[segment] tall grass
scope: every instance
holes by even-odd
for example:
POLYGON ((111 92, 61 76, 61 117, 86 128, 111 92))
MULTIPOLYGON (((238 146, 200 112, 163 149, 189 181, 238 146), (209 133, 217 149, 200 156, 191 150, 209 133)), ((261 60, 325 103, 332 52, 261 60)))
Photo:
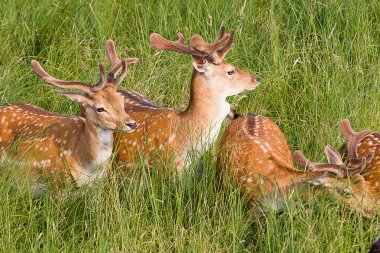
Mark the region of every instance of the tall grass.
MULTIPOLYGON (((340 119, 349 118, 356 129, 370 128, 379 132, 380 111, 379 94, 380 72, 380 2, 376 0, 317 1, 313 0, 245 1, 125 1, 59 1, 37 0, 23 1, 12 0, 0 2, 0 103, 31 103, 60 114, 76 114, 79 106, 56 94, 55 89, 44 84, 33 74, 29 65, 31 59, 38 59, 48 71, 59 78, 95 82, 98 77, 97 62, 107 62, 104 53, 104 43, 109 38, 115 39, 120 56, 139 57, 142 63, 131 67, 122 88, 142 93, 161 105, 185 109, 188 100, 191 65, 189 57, 171 52, 158 53, 149 48, 148 35, 155 31, 166 37, 175 39, 176 32, 180 31, 187 37, 199 32, 207 40, 214 39, 221 24, 236 30, 236 39, 227 61, 259 75, 263 84, 255 91, 228 99, 243 113, 263 114, 275 120, 283 130, 292 148, 300 148, 313 160, 323 160, 323 146, 329 143, 337 148, 343 139, 337 128, 340 119)), ((19 181, 18 172, 28 172, 10 161, 1 165, 0 188, 0 252, 257 252, 366 252, 372 242, 379 234, 379 221, 377 217, 367 220, 349 211, 345 204, 332 200, 321 193, 307 203, 296 200, 289 202, 283 213, 268 213, 265 217, 255 218, 239 189, 214 168, 215 150, 207 153, 203 159, 204 173, 199 181, 190 171, 179 181, 157 174, 158 166, 148 170, 142 166, 127 174, 123 168, 117 168, 104 180, 88 188, 78 189, 69 184, 60 198, 48 194, 39 200, 29 196, 28 181, 19 181)))

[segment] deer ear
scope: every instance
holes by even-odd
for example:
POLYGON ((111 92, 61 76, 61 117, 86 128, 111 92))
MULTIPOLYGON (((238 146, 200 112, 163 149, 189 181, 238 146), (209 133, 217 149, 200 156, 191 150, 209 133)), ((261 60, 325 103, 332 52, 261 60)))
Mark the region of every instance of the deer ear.
POLYGON ((94 102, 90 99, 88 97, 86 94, 81 94, 66 92, 59 92, 59 94, 63 95, 70 99, 70 100, 78 102, 84 105, 92 105, 93 103, 94 102))
POLYGON ((325 148, 325 151, 328 161, 329 164, 341 165, 345 165, 344 164, 342 160, 341 155, 333 148, 329 145, 328 144, 325 148))
POLYGON ((192 56, 192 60, 194 68, 199 72, 201 73, 205 73, 209 71, 210 69, 210 63, 205 59, 200 57, 194 56, 192 56))

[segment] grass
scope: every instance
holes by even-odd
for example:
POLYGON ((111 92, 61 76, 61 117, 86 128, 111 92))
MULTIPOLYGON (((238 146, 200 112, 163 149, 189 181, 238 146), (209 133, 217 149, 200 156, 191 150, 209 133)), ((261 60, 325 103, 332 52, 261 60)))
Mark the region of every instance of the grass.
MULTIPOLYGON (((63 114, 77 114, 78 105, 57 94, 55 89, 44 84, 34 75, 29 65, 32 59, 40 60, 48 71, 59 78, 95 82, 98 78, 98 61, 106 62, 103 43, 109 38, 115 39, 119 55, 140 58, 142 63, 132 66, 121 88, 143 93, 159 104, 180 109, 187 106, 191 65, 189 57, 171 52, 157 53, 149 47, 148 36, 152 31, 174 40, 176 32, 180 31, 187 37, 199 32, 208 40, 214 39, 221 24, 236 30, 236 40, 226 60, 260 76, 263 84, 255 91, 229 99, 243 113, 263 114, 275 120, 283 130, 293 150, 299 148, 313 160, 324 160, 323 148, 327 143, 337 147, 344 141, 338 130, 338 122, 344 118, 350 119, 355 129, 371 129, 379 132, 380 108, 379 98, 380 68, 380 2, 376 0, 328 0, 324 1, 302 0, 202 1, 198 3, 191 1, 58 1, 39 0, 23 1, 11 0, 0 4, 0 103, 31 103, 53 112, 63 114)), ((367 220, 349 211, 346 206, 327 197, 322 193, 314 197, 307 203, 297 200, 288 203, 286 210, 281 213, 268 213, 265 217, 255 218, 246 202, 230 179, 222 177, 214 167, 215 149, 206 154, 203 160, 205 172, 201 180, 196 180, 189 171, 179 182, 157 174, 155 167, 148 173, 142 166, 129 176, 120 168, 115 169, 106 179, 89 188, 75 189, 70 184, 59 199, 49 194, 39 199, 34 199, 29 195, 27 182, 17 183, 23 187, 15 188, 17 166, 10 161, 1 165, 0 188, 0 252, 342 252, 366 252, 374 239, 379 235, 380 222, 378 217, 367 220)))

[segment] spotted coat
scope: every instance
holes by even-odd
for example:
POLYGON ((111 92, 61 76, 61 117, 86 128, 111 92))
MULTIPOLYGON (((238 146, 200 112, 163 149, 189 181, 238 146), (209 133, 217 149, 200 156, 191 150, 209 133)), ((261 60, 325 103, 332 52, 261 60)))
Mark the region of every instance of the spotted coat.
POLYGON ((243 115, 232 121, 223 134, 221 144, 221 150, 218 156, 218 167, 223 167, 225 171, 230 172, 237 182, 242 185, 243 189, 254 198, 258 199, 264 196, 268 197, 278 189, 282 191, 297 183, 301 182, 316 174, 303 171, 295 168, 290 150, 284 134, 280 129, 272 120, 260 115, 243 115))

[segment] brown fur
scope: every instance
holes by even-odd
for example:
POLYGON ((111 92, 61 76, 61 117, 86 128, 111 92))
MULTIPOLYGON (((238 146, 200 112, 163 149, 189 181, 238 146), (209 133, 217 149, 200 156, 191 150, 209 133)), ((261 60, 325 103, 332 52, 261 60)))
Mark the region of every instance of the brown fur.
MULTIPOLYGON (((61 93, 70 99, 82 103, 86 113, 86 117, 72 117, 53 114, 33 105, 14 104, 0 107, 0 159, 3 160, 10 156, 19 159, 20 165, 26 165, 31 168, 30 178, 32 183, 32 193, 38 195, 42 194, 40 184, 45 184, 47 178, 55 184, 65 179, 72 178, 80 186, 100 178, 105 172, 112 150, 113 142, 112 131, 132 131, 137 123, 124 111, 123 97, 116 90, 116 86, 126 76, 127 64, 136 62, 136 59, 127 59, 122 61, 115 58, 111 65, 118 65, 122 67, 121 75, 115 79, 116 72, 111 71, 105 76, 104 66, 100 64, 101 77, 99 82, 92 86, 84 83, 63 81, 50 76, 37 61, 32 61, 32 68, 41 79, 50 84, 62 88, 77 89, 85 92, 85 94, 71 93, 61 93)), ((114 50, 114 43, 110 39, 106 44, 107 51, 114 50)))
MULTIPOLYGON (((356 151, 359 158, 363 158, 367 157, 369 153, 373 153, 373 157, 367 164, 363 172, 360 173, 360 175, 354 175, 351 179, 351 183, 349 187, 351 192, 354 193, 353 196, 347 196, 354 207, 355 206, 359 210, 363 209, 365 216, 369 217, 373 215, 374 211, 378 211, 378 207, 380 203, 380 133, 375 132, 370 134, 359 140, 356 146, 356 151)), ((343 144, 340 150, 344 150, 347 144, 343 144)), ((346 152, 345 157, 350 156, 346 152)))
POLYGON ((226 172, 230 171, 236 182, 242 185, 244 191, 257 201, 269 200, 272 202, 277 202, 276 192, 279 190, 285 197, 292 193, 292 189, 300 183, 307 181, 310 178, 320 175, 322 173, 309 173, 295 168, 292 156, 285 137, 283 133, 280 129, 272 120, 260 115, 245 115, 237 118, 227 127, 222 137, 221 148, 218 158, 218 167, 223 167, 226 172))
POLYGON ((229 35, 225 34, 225 30, 223 26, 218 40, 212 44, 206 44, 199 35, 194 35, 191 40, 191 46, 185 45, 183 36, 179 33, 177 42, 168 41, 157 34, 151 34, 151 45, 158 50, 169 50, 192 55, 194 69, 191 79, 190 98, 188 106, 184 111, 179 112, 174 109, 161 107, 142 96, 131 92, 122 91, 125 101, 125 110, 140 123, 134 134, 129 135, 123 134, 117 134, 117 148, 116 159, 118 163, 130 166, 139 161, 140 155, 150 158, 152 153, 159 151, 167 158, 172 154, 178 172, 182 171, 184 167, 188 166, 191 160, 187 161, 189 154, 194 153, 198 159, 201 152, 208 149, 216 139, 220 129, 222 121, 229 113, 230 106, 225 100, 227 96, 232 96, 247 90, 253 90, 259 83, 259 77, 242 71, 223 60, 231 45, 233 37, 233 30, 229 35), (220 48, 225 43, 224 47, 220 48))
MULTIPOLYGON (((361 212, 364 217, 371 217, 374 213, 379 211, 380 195, 380 183, 379 179, 380 173, 380 139, 380 134, 367 130, 359 132, 352 130, 349 120, 341 120, 341 131, 346 138, 346 142, 342 146, 340 150, 343 152, 343 157, 336 151, 328 146, 329 152, 327 152, 329 163, 316 163, 308 161, 305 157, 299 159, 300 163, 312 170, 325 171, 324 175, 311 179, 310 183, 320 186, 325 187, 337 197, 345 200, 352 209, 361 212)), ((301 152, 297 151, 299 156, 301 152)))

